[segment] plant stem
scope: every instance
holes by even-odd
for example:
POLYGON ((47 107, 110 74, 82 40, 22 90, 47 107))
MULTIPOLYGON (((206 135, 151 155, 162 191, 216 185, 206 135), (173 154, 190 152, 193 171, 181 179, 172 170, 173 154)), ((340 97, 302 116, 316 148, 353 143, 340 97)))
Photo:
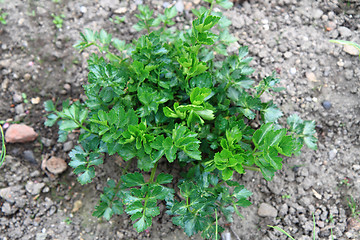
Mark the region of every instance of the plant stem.
POLYGON ((211 2, 210 10, 209 8, 209 13, 210 15, 213 8, 214 4, 216 1, 214 0, 211 2))
POLYGON ((153 183, 156 171, 158 164, 159 161, 157 161, 152 169, 149 181, 149 183, 153 183))
MULTIPOLYGON (((113 200, 120 189, 120 184, 121 186, 122 181, 121 177, 120 176, 120 178, 117 184, 114 189, 115 189, 116 195, 115 193, 111 200, 109 201, 113 201, 113 200)), ((129 168, 132 161, 133 160, 129 160, 126 165, 124 169, 123 167, 122 174, 120 175, 122 176, 127 172, 128 168, 129 168)))
POLYGON ((218 223, 217 210, 215 210, 215 216, 216 226, 215 239, 218 240, 218 223))
POLYGON ((0 126, 1 135, 2 139, 2 145, 0 157, 0 166, 2 165, 5 159, 6 153, 6 149, 5 142, 4 133, 2 127, 0 126))
POLYGON ((260 172, 262 170, 260 168, 256 167, 254 167, 243 165, 243 168, 248 170, 260 172))

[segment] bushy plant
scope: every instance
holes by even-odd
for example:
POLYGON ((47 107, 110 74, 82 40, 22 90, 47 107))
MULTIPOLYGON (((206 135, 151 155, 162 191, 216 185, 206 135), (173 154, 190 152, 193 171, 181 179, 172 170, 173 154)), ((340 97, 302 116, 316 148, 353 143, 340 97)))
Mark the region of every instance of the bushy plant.
POLYGON ((103 30, 97 32, 87 29, 81 35, 82 40, 75 46, 81 51, 91 46, 97 47, 99 54, 92 54, 88 61, 88 83, 84 87, 87 98, 84 102, 62 103, 62 111, 57 111, 52 101, 45 102, 45 110, 52 112, 44 125, 51 126, 57 122, 59 126, 59 141, 63 142, 70 131, 80 129, 79 144, 70 153, 70 165, 78 176, 78 181, 82 184, 90 183, 95 178, 95 167, 102 164, 105 156, 117 154, 126 162, 136 161, 138 168, 128 174, 128 164, 119 179, 109 180, 92 215, 109 219, 115 214, 128 213, 137 231, 143 231, 151 226, 153 218, 160 214, 159 203, 164 202, 174 224, 181 226, 189 236, 200 232, 202 237, 218 239, 219 233, 224 229, 217 223, 221 216, 231 223, 234 212, 241 216, 238 208, 251 205, 248 199, 252 193, 233 179, 235 174, 243 174, 248 170, 260 171, 266 180, 271 180, 277 170, 282 168, 282 156, 298 155, 304 143, 313 149, 317 148, 313 121, 303 121, 296 114, 287 118, 288 128, 284 128, 278 124, 278 119, 284 115, 272 101, 263 102, 259 99, 264 92, 281 90, 276 85, 280 80, 273 74, 257 83, 249 77, 254 71, 249 65, 248 48, 243 45, 235 55, 228 55, 227 46, 236 40, 227 29, 230 23, 220 12, 211 12, 215 3, 227 8, 233 5, 227 0, 206 0, 212 4, 210 9, 203 8, 192 11, 197 17, 192 23, 192 29, 180 31, 174 28, 175 7, 166 9, 164 14, 155 18, 152 11, 146 6, 140 6, 139 22, 134 26, 138 31, 147 30, 147 34, 129 44, 113 37, 103 30), (174 183, 173 176, 167 173, 156 173, 160 159, 165 159, 169 164, 180 164, 184 172, 180 181, 174 183), (145 173, 150 173, 150 179, 143 178, 145 173))

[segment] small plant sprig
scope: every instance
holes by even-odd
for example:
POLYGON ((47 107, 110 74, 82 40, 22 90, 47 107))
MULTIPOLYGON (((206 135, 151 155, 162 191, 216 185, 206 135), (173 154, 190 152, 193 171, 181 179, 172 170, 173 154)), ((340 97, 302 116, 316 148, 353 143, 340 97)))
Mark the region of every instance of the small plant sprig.
POLYGON ((352 196, 349 196, 347 199, 348 205, 351 211, 351 217, 352 217, 358 221, 360 221, 360 206, 352 196))
POLYGON ((166 203, 167 214, 172 215, 173 223, 183 228, 187 235, 191 236, 200 232, 202 237, 208 239, 218 239, 224 228, 219 223, 220 218, 231 223, 233 212, 241 216, 239 208, 249 206, 252 193, 239 183, 233 180, 235 174, 242 174, 249 170, 260 171, 266 180, 272 179, 276 171, 282 168, 282 155, 288 157, 299 153, 304 144, 316 150, 315 121, 304 121, 294 114, 287 119, 288 129, 279 125, 278 119, 284 115, 272 101, 263 102, 259 99, 264 92, 280 90, 275 86, 280 80, 273 74, 257 83, 249 77, 254 71, 249 65, 248 47, 241 47, 236 54, 230 55, 226 49, 235 38, 229 40, 228 21, 221 13, 213 13, 214 4, 229 8, 233 4, 227 0, 205 0, 211 4, 210 8, 193 11, 199 17, 193 21, 191 29, 180 31, 172 27, 176 13, 174 7, 166 9, 164 14, 154 19, 152 10, 145 6, 139 6, 139 23, 134 26, 139 30, 146 30, 147 34, 129 44, 115 38, 104 30, 97 32, 87 29, 81 35, 81 41, 74 46, 81 51, 93 45, 99 50, 99 54, 92 53, 88 61, 88 84, 83 86, 87 97, 84 103, 64 101, 60 112, 52 101, 45 102, 45 110, 51 112, 44 125, 52 126, 57 122, 59 126, 59 141, 66 141, 67 133, 80 128, 79 144, 70 153, 70 163, 81 184, 91 183, 96 175, 95 167, 101 165, 105 156, 117 154, 128 163, 119 179, 109 179, 92 216, 109 219, 115 214, 129 214, 136 230, 142 232, 151 226, 153 218, 160 214, 159 203, 166 203), (181 181, 175 182, 172 175, 159 171, 159 161, 182 165, 183 172, 181 181), (133 172, 128 172, 131 161, 136 161, 137 169, 133 172), (216 34, 214 29, 217 24, 223 30, 216 34), (256 122, 261 127, 251 128, 252 122, 256 122), (146 178, 143 174, 149 174, 151 178, 146 178), (224 56, 214 58, 216 54, 224 56), (175 188, 180 189, 176 195, 175 188))
POLYGON ((8 13, 2 11, 1 7, 0 9, 0 23, 4 25, 6 25, 7 24, 6 17, 8 14, 8 13))
POLYGON ((64 14, 56 15, 52 13, 51 16, 53 17, 53 21, 51 21, 55 24, 56 28, 61 29, 63 24, 63 20, 65 19, 65 15, 64 14))

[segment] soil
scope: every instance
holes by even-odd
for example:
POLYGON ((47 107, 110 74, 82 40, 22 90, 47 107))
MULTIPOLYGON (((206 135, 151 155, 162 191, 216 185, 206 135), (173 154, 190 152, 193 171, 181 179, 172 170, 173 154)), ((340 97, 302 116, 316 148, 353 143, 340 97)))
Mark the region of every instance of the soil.
MULTIPOLYGON (((234 221, 225 231, 230 233, 231 239, 254 240, 287 239, 282 235, 266 225, 280 226, 297 239, 312 239, 314 214, 316 239, 331 239, 331 231, 335 239, 360 239, 360 224, 352 212, 360 210, 360 59, 342 46, 328 42, 331 38, 360 42, 360 1, 317 0, 254 0, 236 2, 233 8, 224 13, 233 23, 230 31, 240 40, 231 46, 234 51, 241 45, 249 46, 250 54, 254 59, 251 65, 257 70, 253 77, 258 80, 276 71, 287 91, 270 95, 264 95, 264 99, 273 99, 287 116, 297 112, 303 119, 317 120, 318 151, 304 149, 302 155, 285 160, 283 169, 269 183, 257 172, 248 172, 237 179, 255 194, 250 198, 254 205, 240 210, 245 219, 234 216, 234 221), (276 217, 262 217, 257 213, 261 203, 267 203, 265 210, 273 211, 276 217), (355 207, 348 206, 352 198, 355 207)), ((149 231, 139 234, 132 228, 130 219, 126 216, 115 216, 109 222, 90 216, 108 176, 116 178, 120 173, 118 166, 121 162, 107 159, 105 165, 98 169, 97 178, 93 183, 81 187, 70 168, 56 179, 49 178, 40 168, 42 159, 47 153, 69 160, 68 153, 72 146, 77 144, 75 134, 64 144, 57 143, 57 127, 44 127, 45 115, 42 102, 51 99, 60 102, 69 98, 82 98, 82 85, 86 82, 88 53, 79 53, 72 47, 79 38, 79 33, 86 28, 97 30, 104 29, 119 38, 129 42, 140 35, 131 26, 136 23, 136 5, 144 1, 119 1, 101 0, 91 1, 5 0, 0 7, 6 14, 7 24, 0 24, 0 120, 24 123, 34 128, 40 135, 37 141, 24 144, 7 144, 8 155, 4 164, 0 168, 0 193, 5 187, 11 190, 11 196, 0 198, 0 239, 156 239, 189 239, 182 230, 172 224, 170 217, 163 215, 157 217, 149 231), (52 14, 65 16, 60 30, 54 25, 52 14), (126 17, 124 22, 119 24, 109 21, 114 16, 126 17)), ((175 20, 182 24, 187 24, 194 17, 188 10, 188 6, 199 7, 199 0, 189 1, 178 1, 178 9, 184 3, 185 9, 175 20)), ((168 2, 161 0, 145 1, 156 12, 162 13, 168 2)), ((197 235, 191 239, 200 239, 197 235)))

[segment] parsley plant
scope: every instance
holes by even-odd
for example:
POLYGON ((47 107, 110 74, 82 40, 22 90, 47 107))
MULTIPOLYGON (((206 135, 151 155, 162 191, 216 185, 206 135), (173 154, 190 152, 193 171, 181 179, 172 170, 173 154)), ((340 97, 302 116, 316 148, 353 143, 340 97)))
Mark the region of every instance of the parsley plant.
POLYGON ((136 230, 140 232, 151 227, 153 218, 160 214, 159 202, 165 202, 168 214, 173 216, 173 223, 183 228, 187 235, 191 236, 200 232, 202 237, 208 239, 218 239, 223 229, 218 223, 221 217, 230 223, 234 212, 241 216, 239 208, 249 206, 252 193, 232 178, 236 174, 243 174, 248 170, 260 171, 266 180, 271 180, 277 170, 282 168, 282 156, 291 156, 299 153, 304 144, 316 150, 315 125, 314 121, 304 121, 294 114, 287 119, 288 129, 278 125, 278 119, 284 115, 272 101, 262 102, 259 97, 265 92, 281 90, 275 85, 280 81, 274 74, 257 83, 249 77, 254 71, 249 65, 248 48, 243 45, 235 55, 229 55, 226 48, 237 39, 229 33, 228 28, 231 22, 220 13, 211 11, 215 4, 228 9, 233 4, 227 0, 205 0, 211 4, 210 9, 202 8, 192 11, 197 17, 192 23, 192 29, 180 31, 173 27, 177 12, 174 7, 166 9, 163 16, 153 17, 153 12, 146 6, 139 6, 138 22, 134 28, 147 33, 129 45, 103 30, 97 32, 87 29, 81 35, 81 40, 75 47, 81 51, 91 46, 98 48, 98 54, 92 54, 88 61, 88 84, 83 86, 87 99, 83 102, 64 102, 59 112, 51 100, 45 103, 45 109, 51 113, 44 125, 51 126, 58 122, 60 143, 65 141, 68 133, 80 128, 79 144, 70 153, 70 164, 82 185, 94 180, 96 166, 101 165, 105 156, 117 154, 126 162, 137 161, 136 172, 128 172, 127 167, 119 179, 109 180, 92 215, 109 219, 115 214, 129 214, 136 230), (181 164, 185 172, 180 181, 174 182, 173 176, 167 173, 157 173, 158 162, 164 159, 170 164, 181 164), (151 173, 147 181, 143 173, 151 173), (260 126, 254 129, 253 122, 260 126))

